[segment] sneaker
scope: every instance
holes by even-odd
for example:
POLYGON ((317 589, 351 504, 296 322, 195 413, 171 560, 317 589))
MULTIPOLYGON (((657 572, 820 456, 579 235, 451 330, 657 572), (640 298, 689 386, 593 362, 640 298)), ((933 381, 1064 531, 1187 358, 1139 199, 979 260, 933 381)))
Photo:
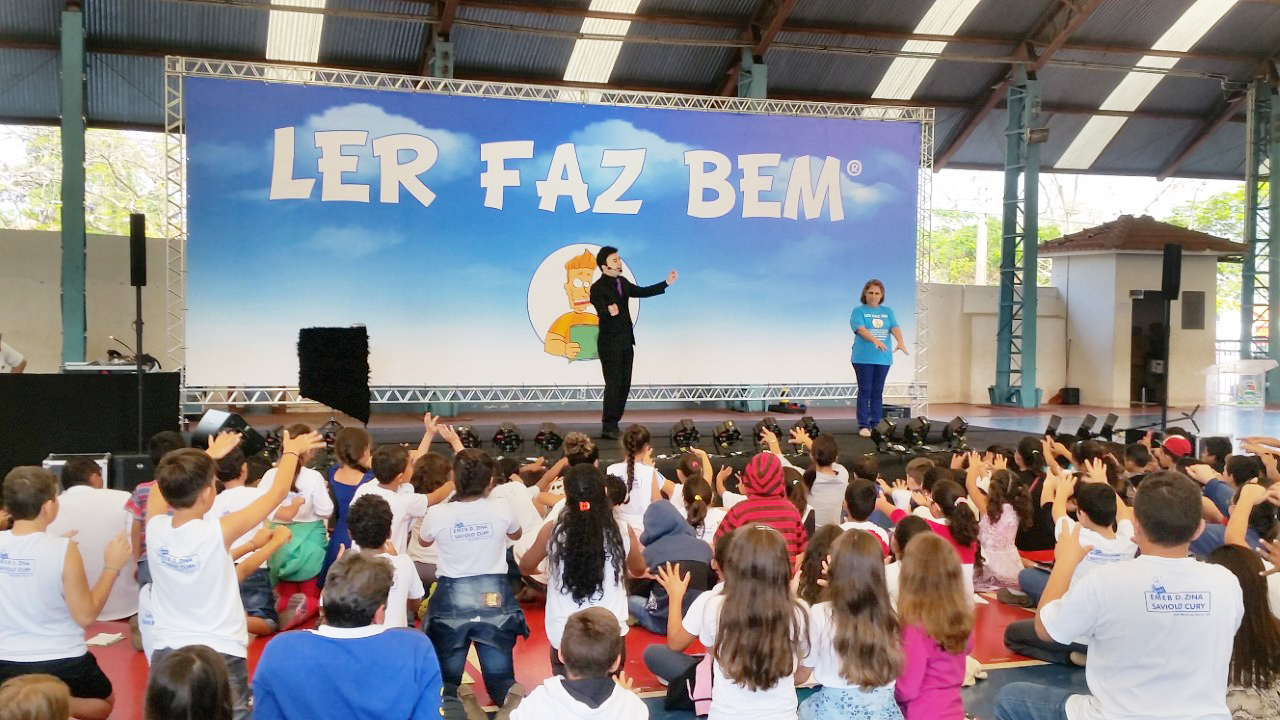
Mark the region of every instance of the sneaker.
POLYGON ((1085 667, 1087 662, 1087 654, 1077 651, 1070 652, 1068 657, 1071 664, 1077 667, 1085 667))
POLYGON ((1031 608, 1035 606, 1035 604, 1030 596, 1022 593, 1013 591, 1007 588, 1001 588, 996 595, 997 599, 1002 603, 1018 607, 1031 608))
POLYGON ((872 434, 870 428, 863 427, 859 429, 858 434, 862 437, 869 438, 872 434))

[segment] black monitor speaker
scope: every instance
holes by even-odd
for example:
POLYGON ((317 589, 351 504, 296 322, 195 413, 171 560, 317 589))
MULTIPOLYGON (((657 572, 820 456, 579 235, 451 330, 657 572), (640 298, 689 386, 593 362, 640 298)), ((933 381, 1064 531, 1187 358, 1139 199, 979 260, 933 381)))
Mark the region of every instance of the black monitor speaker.
POLYGON ((1164 245, 1163 252, 1162 284, 1161 291, 1165 298, 1170 301, 1177 300, 1180 292, 1180 288, 1182 257, 1182 245, 1170 243, 1164 245))
POLYGON ((201 417, 193 431, 191 442, 192 447, 201 448, 207 447, 209 440, 222 431, 233 431, 241 433, 243 437, 240 447, 246 456, 255 455, 262 451, 266 445, 265 439, 239 415, 219 410, 209 409, 201 417))

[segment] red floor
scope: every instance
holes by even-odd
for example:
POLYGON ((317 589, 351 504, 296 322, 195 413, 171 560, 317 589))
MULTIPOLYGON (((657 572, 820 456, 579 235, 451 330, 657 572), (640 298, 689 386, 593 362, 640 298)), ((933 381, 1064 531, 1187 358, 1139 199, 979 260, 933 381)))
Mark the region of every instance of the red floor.
MULTIPOLYGON (((129 719, 141 718, 148 669, 141 653, 134 651, 128 639, 129 629, 124 622, 102 622, 91 625, 87 630, 88 638, 102 632, 123 634, 124 639, 108 647, 91 649, 114 686, 116 704, 112 718, 129 719)), ((978 605, 974 657, 985 665, 1024 660, 1006 649, 1002 642, 1004 627, 1010 622, 1031 617, 1031 613, 1024 609, 1006 606, 992 600, 988 605, 978 605)), ((550 675, 549 648, 543 626, 543 612, 541 607, 526 607, 525 611, 531 631, 530 639, 518 642, 515 652, 516 679, 528 689, 532 689, 550 675)), ((642 656, 645 646, 665 640, 638 627, 632 627, 627 637, 627 659, 625 670, 639 690, 660 693, 664 689, 645 667, 642 656)), ((249 645, 249 669, 251 678, 266 639, 257 639, 249 645)), ((469 674, 476 679, 477 694, 482 703, 487 701, 477 667, 468 666, 469 674)))

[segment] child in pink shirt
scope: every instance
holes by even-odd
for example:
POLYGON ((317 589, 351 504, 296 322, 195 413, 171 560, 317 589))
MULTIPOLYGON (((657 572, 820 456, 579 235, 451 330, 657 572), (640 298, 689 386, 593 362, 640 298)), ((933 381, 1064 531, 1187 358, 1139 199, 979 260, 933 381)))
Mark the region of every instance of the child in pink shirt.
POLYGON ((965 676, 966 656, 972 647, 971 633, 974 621, 972 602, 963 582, 960 562, 948 541, 934 533, 921 533, 908 542, 903 555, 899 589, 898 612, 903 628, 904 666, 895 686, 895 695, 906 720, 962 720, 965 716, 960 692, 965 676))

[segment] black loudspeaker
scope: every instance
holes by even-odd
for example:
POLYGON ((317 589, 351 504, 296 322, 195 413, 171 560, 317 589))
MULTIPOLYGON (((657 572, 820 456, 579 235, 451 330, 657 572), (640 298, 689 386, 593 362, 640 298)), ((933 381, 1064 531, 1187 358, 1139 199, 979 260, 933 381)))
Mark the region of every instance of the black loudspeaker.
POLYGON ((298 346, 299 372, 299 391, 300 395, 345 413, 367 425, 370 416, 369 355, 368 333, 364 326, 355 326, 346 328, 307 328, 300 330, 298 346))
POLYGON ((220 432, 225 430, 239 432, 243 437, 240 447, 246 456, 256 455, 266 447, 265 439, 239 415, 223 411, 210 409, 201 417, 193 431, 191 442, 192 447, 201 448, 207 447, 210 440, 220 432))
POLYGON ((1163 253, 1162 293, 1167 300, 1177 300, 1180 292, 1180 288, 1182 257, 1182 245, 1170 244, 1164 244, 1163 253))
POLYGON ((150 457, 146 454, 113 454, 111 458, 111 470, 107 477, 107 488, 121 490, 132 492, 138 484, 152 480, 154 469, 150 457))
POLYGON ((147 283, 146 242, 146 233, 145 214, 130 214, 130 281, 132 287, 145 287, 147 283))

